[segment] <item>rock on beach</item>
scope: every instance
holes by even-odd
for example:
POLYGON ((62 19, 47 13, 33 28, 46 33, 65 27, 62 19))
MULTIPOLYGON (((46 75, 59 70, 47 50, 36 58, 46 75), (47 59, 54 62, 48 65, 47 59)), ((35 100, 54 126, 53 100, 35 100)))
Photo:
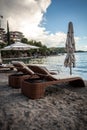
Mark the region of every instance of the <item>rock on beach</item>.
POLYGON ((12 74, 11 73, 6 72, 8 73, 0 73, 0 130, 87 130, 87 81, 85 81, 86 87, 82 88, 76 87, 72 87, 67 84, 54 85, 52 86, 47 87, 46 92, 45 90, 45 95, 43 98, 35 100, 32 100, 26 97, 21 93, 21 89, 14 89, 8 86, 8 75, 12 74))

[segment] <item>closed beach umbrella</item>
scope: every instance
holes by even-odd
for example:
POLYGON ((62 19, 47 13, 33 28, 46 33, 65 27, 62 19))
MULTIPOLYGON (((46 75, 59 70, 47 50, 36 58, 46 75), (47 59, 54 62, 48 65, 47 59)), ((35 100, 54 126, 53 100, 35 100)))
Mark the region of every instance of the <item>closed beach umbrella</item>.
POLYGON ((66 50, 67 54, 65 59, 64 64, 65 67, 69 67, 70 69, 70 74, 72 74, 72 67, 75 67, 75 55, 74 54, 75 50, 75 46, 74 33, 73 26, 72 22, 69 22, 68 27, 67 37, 66 42, 66 50))

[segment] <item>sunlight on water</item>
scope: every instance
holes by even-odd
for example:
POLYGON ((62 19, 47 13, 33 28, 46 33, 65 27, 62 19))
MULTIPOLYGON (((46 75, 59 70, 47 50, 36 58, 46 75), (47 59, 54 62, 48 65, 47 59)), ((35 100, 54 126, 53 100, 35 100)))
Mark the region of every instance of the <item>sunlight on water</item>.
MULTIPOLYGON (((70 69, 67 67, 68 68, 64 67, 64 62, 66 55, 67 54, 61 55, 63 54, 55 56, 51 56, 40 58, 35 58, 29 59, 31 58, 24 59, 20 59, 20 61, 22 61, 26 63, 33 64, 38 64, 45 65, 48 69, 56 72, 62 74, 70 74, 70 69)), ((76 62, 76 67, 71 69, 73 70, 72 71, 73 75, 77 75, 81 77, 86 80, 87 80, 87 52, 83 53, 77 53, 75 54, 76 62)), ((8 63, 12 62, 8 60, 8 61, 5 62, 4 60, 4 63, 8 63)))
POLYGON ((29 63, 33 64, 31 63, 36 64, 42 64, 47 66, 48 68, 49 66, 49 69, 59 72, 63 70, 62 69, 65 55, 64 57, 64 55, 62 56, 63 55, 59 56, 51 56, 39 59, 34 59, 29 62, 29 63))
POLYGON ((76 56, 76 66, 74 70, 74 74, 78 74, 79 75, 83 78, 87 80, 87 52, 83 53, 77 53, 76 56))
MULTIPOLYGON (((51 56, 42 58, 29 60, 31 61, 29 63, 37 64, 41 64, 46 65, 48 69, 52 70, 58 73, 67 74, 65 73, 69 74, 69 68, 64 67, 64 61, 66 54, 62 55, 54 56, 51 56)), ((77 75, 81 77, 86 80, 87 80, 87 53, 77 53, 75 54, 76 62, 76 67, 72 69, 73 75, 77 75)))

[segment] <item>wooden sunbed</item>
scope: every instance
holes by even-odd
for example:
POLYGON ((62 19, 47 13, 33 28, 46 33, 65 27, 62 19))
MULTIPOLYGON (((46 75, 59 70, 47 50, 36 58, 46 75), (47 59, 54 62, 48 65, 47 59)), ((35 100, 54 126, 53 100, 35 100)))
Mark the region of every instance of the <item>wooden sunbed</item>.
MULTIPOLYGON (((28 97, 32 99, 36 99, 40 98, 44 96, 45 89, 46 87, 54 84, 65 83, 65 82, 69 83, 73 86, 78 87, 84 87, 85 85, 83 79, 79 77, 71 76, 65 77, 67 76, 52 75, 48 70, 41 66, 42 67, 38 66, 30 65, 27 67, 24 63, 20 62, 12 62, 14 66, 15 66, 17 70, 23 72, 24 75, 22 76, 16 76, 18 75, 12 76, 14 75, 10 76, 9 80, 11 83, 12 79, 13 77, 13 79, 16 83, 18 81, 14 80, 15 79, 19 77, 21 78, 19 78, 20 80, 20 86, 23 94, 28 97)), ((15 85, 16 87, 16 84, 15 85)))

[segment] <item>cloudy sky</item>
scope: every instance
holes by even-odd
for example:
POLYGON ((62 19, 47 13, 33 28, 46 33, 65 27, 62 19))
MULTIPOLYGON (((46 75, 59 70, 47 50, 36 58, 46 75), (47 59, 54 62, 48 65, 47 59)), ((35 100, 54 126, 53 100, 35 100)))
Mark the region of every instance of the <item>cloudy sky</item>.
POLYGON ((76 44, 76 48, 79 49, 83 49, 87 50, 87 7, 87 0, 0 0, 0 15, 3 15, 3 18, 1 22, 3 28, 4 26, 6 30, 6 23, 7 19, 9 21, 10 31, 22 31, 26 38, 30 39, 29 40, 33 39, 41 42, 49 47, 63 47, 65 46, 66 36, 68 28, 68 22, 71 21, 73 22, 74 29, 74 33, 76 44))

